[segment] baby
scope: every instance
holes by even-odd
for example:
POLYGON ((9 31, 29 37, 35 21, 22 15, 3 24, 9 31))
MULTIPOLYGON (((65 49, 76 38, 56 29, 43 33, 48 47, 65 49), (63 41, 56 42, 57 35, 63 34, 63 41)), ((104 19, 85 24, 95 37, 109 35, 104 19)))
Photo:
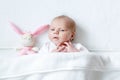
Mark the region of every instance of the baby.
POLYGON ((62 16, 55 17, 52 21, 50 25, 50 27, 48 33, 48 37, 49 35, 50 42, 48 42, 42 46, 40 51, 38 51, 43 53, 46 52, 48 53, 51 52, 79 52, 84 51, 88 52, 88 50, 83 46, 79 43, 74 44, 71 42, 75 39, 74 38, 76 31, 76 26, 74 20, 67 16, 61 15, 62 16))

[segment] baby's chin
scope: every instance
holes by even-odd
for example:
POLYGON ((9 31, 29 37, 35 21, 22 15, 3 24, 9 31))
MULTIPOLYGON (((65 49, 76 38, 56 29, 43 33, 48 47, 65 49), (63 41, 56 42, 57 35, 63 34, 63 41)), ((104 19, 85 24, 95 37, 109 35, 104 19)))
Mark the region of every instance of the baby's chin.
POLYGON ((57 45, 61 45, 65 42, 58 42, 54 41, 53 43, 57 46, 57 45))

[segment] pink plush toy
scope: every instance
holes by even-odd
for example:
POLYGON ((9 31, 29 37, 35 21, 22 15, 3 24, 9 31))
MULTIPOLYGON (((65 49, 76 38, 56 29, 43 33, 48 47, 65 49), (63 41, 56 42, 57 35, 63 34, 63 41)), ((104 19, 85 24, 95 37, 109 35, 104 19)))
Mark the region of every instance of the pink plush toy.
POLYGON ((32 33, 30 32, 23 32, 18 26, 11 22, 9 23, 11 24, 14 31, 18 33, 18 34, 22 36, 22 43, 23 47, 21 48, 20 49, 20 53, 18 54, 23 55, 33 54, 37 52, 38 52, 39 48, 34 46, 36 45, 35 44, 36 40, 35 40, 38 35, 42 32, 48 29, 49 25, 40 26, 37 30, 32 33))

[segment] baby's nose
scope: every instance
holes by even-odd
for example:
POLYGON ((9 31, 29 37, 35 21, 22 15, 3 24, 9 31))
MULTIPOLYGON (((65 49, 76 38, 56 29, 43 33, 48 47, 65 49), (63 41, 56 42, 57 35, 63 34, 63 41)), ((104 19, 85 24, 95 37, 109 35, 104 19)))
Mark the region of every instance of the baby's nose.
POLYGON ((54 33, 55 34, 59 34, 59 30, 55 30, 54 33))

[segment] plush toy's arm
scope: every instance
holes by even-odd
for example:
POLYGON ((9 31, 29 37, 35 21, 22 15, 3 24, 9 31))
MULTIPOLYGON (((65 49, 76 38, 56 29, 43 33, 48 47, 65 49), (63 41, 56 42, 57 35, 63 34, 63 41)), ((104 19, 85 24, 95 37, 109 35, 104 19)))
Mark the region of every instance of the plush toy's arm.
POLYGON ((33 47, 32 50, 36 52, 40 51, 39 50, 39 48, 37 47, 33 47))

